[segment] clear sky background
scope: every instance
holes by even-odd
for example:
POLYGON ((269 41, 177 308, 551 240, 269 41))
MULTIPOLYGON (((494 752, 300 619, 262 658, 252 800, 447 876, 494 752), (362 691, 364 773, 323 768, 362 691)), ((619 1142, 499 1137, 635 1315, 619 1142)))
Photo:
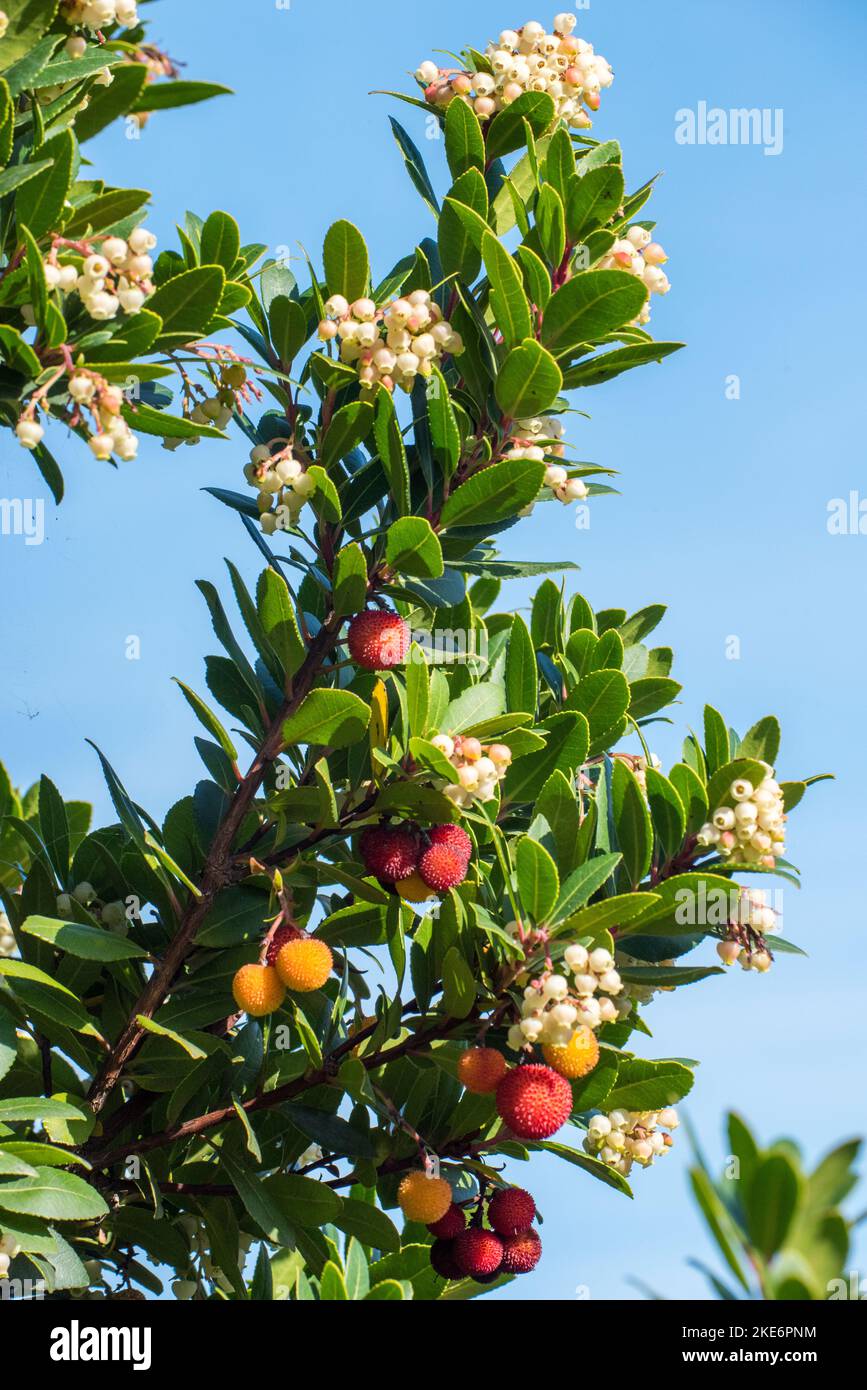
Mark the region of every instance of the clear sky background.
MULTIPOLYGON (((657 999, 645 1054, 703 1059, 687 1110, 707 1147, 721 1159, 720 1117, 738 1107, 765 1139, 790 1134, 815 1158, 832 1141, 867 1131, 863 858, 867 756, 860 718, 866 670, 863 608, 867 536, 828 534, 828 502, 866 488, 864 465, 863 60, 867 12, 860 0, 655 0, 593 0, 578 28, 616 69, 593 134, 622 141, 628 185, 665 172, 652 204, 674 289, 653 307, 655 336, 687 341, 689 350, 577 397, 571 435, 583 458, 619 469, 622 496, 594 503, 590 531, 575 531, 570 510, 545 507, 505 537, 504 553, 515 558, 557 557, 581 564, 576 583, 596 607, 670 605, 660 639, 675 648, 684 694, 677 730, 654 726, 654 745, 667 767, 708 699, 741 731, 768 711, 783 719, 782 777, 833 771, 839 780, 815 787, 790 819, 789 855, 803 870, 804 890, 785 889, 785 933, 811 952, 809 961, 785 955, 765 978, 739 972, 657 999), (676 144, 676 111, 714 106, 783 109, 784 150, 676 144), (726 659, 727 638, 740 639, 740 660, 726 659), (740 400, 725 395, 730 375, 740 377, 740 400)), ((67 474, 68 497, 58 512, 48 499, 44 545, 2 536, 0 754, 21 786, 47 770, 67 796, 92 799, 99 819, 113 818, 88 735, 98 741, 138 800, 159 816, 203 774, 192 741, 197 726, 170 676, 204 687, 202 655, 216 649, 195 578, 225 582, 224 555, 256 574, 257 558, 236 517, 199 490, 208 484, 240 489, 246 452, 240 440, 166 452, 145 440, 138 462, 114 471, 56 432, 52 441, 67 474), (126 660, 128 636, 141 638, 141 660, 126 660)), ((155 190, 152 224, 166 247, 184 209, 226 208, 240 219, 244 240, 318 251, 329 223, 346 215, 368 236, 376 274, 383 274, 433 226, 411 187, 386 122, 390 111, 412 131, 442 189, 444 152, 424 137, 424 117, 368 90, 409 87, 406 73, 437 48, 480 47, 503 28, 535 17, 549 25, 556 5, 525 15, 499 0, 378 1, 298 0, 281 9, 271 0, 165 0, 154 8, 154 39, 187 65, 186 76, 226 82, 238 95, 153 119, 137 142, 118 125, 89 147, 101 177, 155 190)), ((686 1194, 688 1146, 682 1130, 673 1154, 636 1178, 634 1204, 554 1160, 536 1159, 526 1179, 545 1215, 543 1264, 503 1297, 569 1299, 584 1285, 593 1298, 632 1298, 631 1272, 673 1297, 706 1297, 703 1281, 684 1261, 710 1252, 686 1194)), ((45 495, 28 457, 5 434, 0 443, 0 498, 45 495)), ((503 592, 511 607, 526 605, 528 590, 517 582, 503 592)))

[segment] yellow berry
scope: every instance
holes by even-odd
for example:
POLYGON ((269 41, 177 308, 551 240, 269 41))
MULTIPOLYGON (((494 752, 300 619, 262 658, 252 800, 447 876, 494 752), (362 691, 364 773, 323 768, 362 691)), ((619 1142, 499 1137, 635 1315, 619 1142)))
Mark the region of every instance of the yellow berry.
POLYGON ((285 989, 273 967, 249 964, 242 967, 236 974, 233 981, 233 994, 236 1002, 243 1011, 254 1017, 260 1017, 271 1013, 280 1007, 285 997, 285 989))
POLYGON ((476 1047, 468 1049, 460 1055, 457 1066, 458 1078, 466 1089, 475 1094, 488 1094, 494 1091, 507 1070, 507 1064, 503 1055, 497 1049, 476 1047))
POLYGON ((407 1220, 430 1224, 440 1220, 449 1208, 453 1200, 451 1188, 444 1178, 430 1177, 423 1170, 415 1170, 406 1174, 400 1184, 398 1191, 398 1202, 407 1220))
POLYGON ((543 1053, 546 1063, 561 1075, 571 1080, 586 1076, 595 1068, 599 1060, 599 1045, 595 1034, 592 1029, 583 1025, 576 1030, 567 1046, 543 1046, 543 1053))
POLYGON ((280 949, 275 962, 276 970, 282 983, 289 989, 298 992, 310 992, 320 989, 326 982, 333 968, 333 955, 327 944, 320 939, 303 937, 288 942, 280 949))
POLYGON ((413 872, 410 876, 397 882, 395 886, 397 891, 401 898, 408 902, 423 902, 435 899, 437 895, 421 877, 417 872, 413 872))

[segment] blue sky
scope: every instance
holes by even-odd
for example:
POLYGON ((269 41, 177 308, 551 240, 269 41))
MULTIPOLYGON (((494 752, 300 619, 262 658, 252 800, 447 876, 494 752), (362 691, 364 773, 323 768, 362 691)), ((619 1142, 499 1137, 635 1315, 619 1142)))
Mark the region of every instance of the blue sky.
MULTIPOLYGON (((831 0, 820 8, 797 0, 596 1, 579 12, 579 30, 616 69, 593 133, 622 141, 628 184, 665 172, 652 203, 674 290, 653 306, 655 336, 687 341, 688 351, 577 398, 571 434, 583 458, 617 468, 622 496, 594 503, 590 531, 575 531, 569 510, 545 507, 505 538, 504 553, 516 558, 554 556, 581 564, 576 584, 597 607, 669 604, 661 639, 675 648, 683 695, 678 728, 653 735, 666 764, 709 699, 741 730, 769 711, 783 719, 782 776, 834 771, 838 780, 815 788, 790 819, 789 854, 803 869, 804 891, 785 890, 785 933, 810 951, 810 960, 783 956, 767 978, 737 973, 656 1001, 646 1055, 702 1058, 688 1112, 709 1149, 720 1156, 720 1115, 734 1105, 768 1138, 792 1134, 813 1157, 834 1140, 867 1130, 863 1093, 864 902, 851 856, 864 839, 867 752, 856 721, 866 671, 862 611, 867 536, 828 534, 828 503, 863 488, 860 231, 867 215, 858 142, 866 10, 857 0, 831 0), (783 152, 768 157, 760 146, 681 145, 675 141, 676 112, 699 106, 783 110, 783 152), (726 659, 726 640, 740 639, 740 659, 726 659), (730 376, 740 378, 740 399, 726 396, 730 376)), ((215 648, 195 578, 224 579, 223 555, 256 572, 256 558, 235 517, 199 490, 207 485, 238 487, 246 455, 241 441, 167 453, 146 442, 138 461, 115 472, 56 435, 70 494, 58 512, 48 503, 44 545, 2 536, 0 754, 20 785, 48 770, 67 797, 88 797, 106 819, 110 810, 88 736, 98 741, 138 799, 159 815, 200 777, 192 716, 169 677, 203 685, 202 655, 215 648), (141 638, 141 660, 126 660, 126 638, 141 638)), ((420 4, 253 0, 165 0, 154 8, 154 39, 188 64, 186 75, 226 82, 237 96, 155 119, 135 142, 117 125, 90 147, 102 176, 155 191, 152 225, 166 246, 184 209, 226 208, 239 218, 245 240, 318 251, 329 223, 345 215, 362 227, 381 275, 433 225, 410 185, 386 122, 391 111, 412 131, 442 187, 442 148, 425 140, 422 114, 366 93, 372 88, 408 88, 406 72, 438 48, 480 47, 501 29, 532 17, 489 0, 420 4)), ((536 1160, 528 1179, 546 1216, 542 1266, 504 1297, 568 1299, 583 1285, 593 1298, 636 1297, 625 1278, 633 1272, 671 1296, 704 1297, 704 1284, 684 1260, 709 1253, 686 1194, 686 1138, 664 1162, 636 1176, 634 1205, 552 1160, 536 1160)), ((44 495, 29 459, 6 437, 0 444, 0 497, 44 495)), ((513 607, 526 603, 527 590, 515 583, 505 596, 513 607)))

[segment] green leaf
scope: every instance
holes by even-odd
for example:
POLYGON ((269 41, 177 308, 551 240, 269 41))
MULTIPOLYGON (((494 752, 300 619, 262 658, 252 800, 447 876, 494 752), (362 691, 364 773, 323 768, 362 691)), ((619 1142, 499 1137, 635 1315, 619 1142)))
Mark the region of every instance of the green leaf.
POLYGON ((540 731, 549 731, 545 749, 534 756, 518 760, 510 767, 505 780, 505 799, 511 802, 533 802, 556 769, 566 774, 573 773, 586 759, 589 746, 589 727, 585 718, 576 712, 568 711, 547 717, 539 727, 540 731))
POLYGON ((566 219, 569 238, 573 244, 578 243, 590 232, 607 224, 622 205, 625 189, 622 169, 617 164, 607 164, 595 169, 588 170, 584 175, 570 180, 566 197, 566 219))
POLYGON ((155 112, 199 103, 224 94, 233 94, 232 89, 215 83, 186 80, 173 79, 168 81, 148 84, 132 108, 133 112, 155 112))
POLYGON ((136 432, 164 438, 182 439, 199 438, 226 438, 226 434, 215 426, 196 423, 185 417, 173 416, 139 401, 134 404, 124 404, 121 411, 123 418, 136 432))
POLYGON ((267 1194, 294 1225, 315 1228, 338 1220, 341 1213, 342 1200, 330 1187, 312 1178, 290 1173, 279 1173, 266 1179, 263 1185, 267 1194))
POLYGON ((365 734, 370 718, 370 707, 357 696, 346 690, 316 689, 306 696, 299 708, 283 724, 283 739, 286 744, 312 744, 337 748, 346 747, 360 740, 365 734))
MULTIPOLYGON (((11 370, 32 380, 38 378, 42 370, 42 365, 37 355, 17 330, 9 325, 0 325, 0 348, 5 366, 11 370)), ((0 182, 0 196, 2 196, 2 182, 0 182)))
POLYGON ((611 736, 613 730, 615 742, 620 730, 621 723, 630 703, 630 688, 625 676, 618 670, 597 670, 584 676, 568 697, 567 707, 579 710, 588 720, 591 735, 590 756, 594 756, 607 750, 612 740, 611 736))
POLYGON ((434 460, 440 469, 444 479, 449 479, 457 468, 461 453, 461 438, 456 416, 447 385, 439 369, 434 367, 426 389, 427 412, 434 460))
POLYGON ((392 397, 389 392, 380 389, 377 394, 375 412, 374 433, 379 454, 389 485, 389 490, 399 515, 407 515, 410 511, 410 486, 408 464, 400 426, 392 397))
POLYGON ((457 178, 444 202, 438 225, 437 245, 444 275, 457 275, 469 285, 476 279, 481 265, 481 248, 487 233, 488 193, 484 178, 476 168, 470 168, 457 178))
POLYGON ((624 1176, 600 1160, 560 1143, 550 1140, 539 1143, 536 1147, 551 1153, 578 1167, 607 1185, 632 1198, 632 1191, 624 1176))
POLYGON ((115 120, 129 112, 135 104, 144 88, 148 75, 146 63, 141 62, 126 64, 113 70, 113 83, 108 87, 92 87, 88 94, 89 101, 86 109, 79 111, 75 121, 75 132, 78 139, 82 142, 92 138, 115 120))
POLYGON ((648 767, 645 773, 647 796, 654 828, 662 849, 664 859, 672 858, 681 847, 686 833, 686 811, 677 790, 671 781, 655 769, 648 767))
POLYGON ((340 1211, 333 1219, 335 1224, 348 1235, 356 1237, 363 1245, 384 1253, 400 1251, 401 1245, 400 1234, 386 1213, 369 1203, 358 1198, 348 1197, 343 1200, 340 1211))
POLYGON ((147 952, 125 938, 109 930, 73 922, 66 922, 39 916, 29 916, 23 924, 22 930, 57 949, 83 959, 107 962, 146 957, 147 952))
POLYGON ((162 328, 156 346, 170 347, 185 344, 203 335, 217 310, 225 288, 225 272, 219 266, 202 266, 182 272, 157 289, 148 302, 148 310, 162 318, 162 328))
POLYGON ((451 947, 445 954, 442 967, 443 989, 443 1005, 450 1018, 465 1018, 472 1008, 476 997, 476 986, 472 971, 461 953, 456 947, 451 947))
POLYGON ((647 297, 647 290, 642 281, 619 270, 597 270, 576 275, 554 294, 546 309, 542 331, 542 343, 559 355, 580 344, 589 343, 617 330, 638 317, 647 297))
POLYGON ((631 369, 653 362, 658 362, 681 349, 685 345, 677 342, 648 342, 619 348, 591 356, 568 369, 564 376, 564 388, 568 390, 597 385, 612 379, 631 369))
MULTIPOLYGON (((424 742, 430 704, 430 676, 423 650, 414 642, 410 648, 405 674, 406 685, 407 721, 410 734, 416 736, 410 743, 411 751, 413 743, 424 742)), ((440 751, 428 745, 436 755, 440 751)), ((443 755, 439 754, 443 761, 447 762, 443 755)), ((450 771, 447 775, 450 777, 454 774, 450 771)))
POLYGON ((516 614, 513 618, 506 652, 505 681, 508 707, 510 711, 525 711, 535 715, 538 699, 538 672, 536 656, 529 630, 522 617, 516 614))
POLYGON ((452 178, 456 180, 470 168, 477 169, 480 173, 484 173, 486 158, 484 138, 479 120, 472 108, 462 101, 452 101, 447 108, 444 127, 446 156, 452 178))
POLYGON ((751 1240, 766 1259, 771 1258, 784 1244, 797 1208, 800 1194, 800 1181, 798 1173, 790 1158, 781 1151, 761 1158, 754 1169, 745 1198, 747 1225, 751 1240))
POLYGON ((737 757, 755 759, 766 763, 772 767, 776 764, 781 738, 780 724, 776 717, 768 715, 751 728, 741 741, 737 749, 737 757))
POLYGON ((550 265, 556 269, 560 266, 564 256, 566 244, 565 217, 562 199, 556 190, 547 184, 541 189, 536 209, 536 227, 542 247, 550 265))
POLYGON ((710 1230, 725 1261, 744 1289, 749 1291, 749 1285, 738 1258, 736 1251, 740 1242, 737 1229, 725 1206, 716 1192, 708 1176, 701 1169, 695 1168, 690 1171, 690 1181, 696 1199, 710 1230))
MULTIPOLYGON (((79 205, 64 228, 64 235, 68 237, 83 237, 90 231, 104 231, 138 213, 150 197, 150 192, 141 189, 122 188, 110 189, 79 205)), ((151 311, 152 299, 148 305, 151 311)))
POLYGON ((560 892, 553 915, 553 922, 560 922, 565 918, 570 917, 586 904, 589 900, 609 879, 621 860, 621 855, 608 853, 597 856, 576 868, 565 881, 560 892))
POLYGON ((344 1273, 333 1261, 328 1261, 325 1266, 320 1276, 319 1296, 321 1301, 349 1301, 349 1294, 344 1273))
POLYGON ((337 524, 342 518, 342 512, 339 494, 333 481, 320 465, 314 464, 308 467, 307 471, 309 475, 317 484, 316 490, 313 494, 311 500, 314 510, 328 522, 337 524))
POLYGON ((545 847, 529 836, 523 836, 518 842, 515 853, 518 888, 523 907, 535 923, 546 922, 560 894, 560 883, 556 865, 545 847))
POLYGON ((339 220, 331 226, 325 237, 323 252, 326 283, 330 295, 342 294, 350 303, 366 295, 369 279, 369 260, 367 248, 362 233, 348 220, 339 220))
POLYGON ((42 1168, 37 1170, 36 1176, 0 1184, 0 1210, 57 1221, 101 1219, 108 1214, 108 1207, 94 1188, 77 1176, 58 1169, 42 1168))
POLYGON ((6 1124, 25 1121, 30 1122, 54 1119, 63 1120, 81 1120, 81 1112, 75 1107, 65 1102, 51 1098, 38 1097, 0 1099, 0 1124, 6 1124))
POLYGON ((693 1073, 683 1064, 673 1060, 652 1061, 644 1059, 633 1058, 621 1061, 616 1084, 606 1099, 606 1107, 609 1112, 614 1109, 642 1110, 657 1110, 671 1106, 688 1094, 694 1083, 693 1073))
POLYGON ((339 616, 354 614, 363 609, 366 601, 368 584, 368 575, 366 562, 361 546, 356 543, 351 543, 338 552, 335 563, 333 582, 335 614, 339 616))
POLYGON ((488 525, 514 516, 536 498, 544 476, 545 464, 531 460, 501 460, 474 474, 450 495, 443 508, 440 519, 442 527, 488 525))
POLYGON ((551 354, 533 339, 529 339, 509 353, 498 376, 495 391, 498 404, 507 417, 521 419, 541 413, 548 409, 559 395, 563 382, 562 372, 551 354))
POLYGON ((264 1235, 273 1242, 284 1246, 295 1247, 295 1232, 286 1219, 280 1206, 270 1195, 264 1184, 246 1160, 227 1154, 225 1145, 220 1148, 220 1164, 236 1189, 245 1209, 264 1235))
POLYGON ((706 705, 704 711, 705 750, 708 774, 712 774, 730 761, 731 753, 729 733, 728 728, 721 714, 712 706, 706 705))
POLYGON ((200 245, 200 261, 202 265, 216 265, 221 266, 229 278, 242 249, 240 233, 236 220, 224 211, 215 211, 209 215, 202 227, 200 245))
POLYGON ((526 141, 525 120, 530 127, 534 136, 540 136, 551 126, 555 117, 554 101, 547 93, 525 92, 500 113, 491 122, 487 130, 486 151, 489 162, 520 148, 526 141))
POLYGON ((650 814, 635 775, 621 760, 614 762, 612 777, 612 810, 618 845, 623 856, 623 869, 629 886, 635 888, 650 869, 653 844, 653 835, 650 814))
POLYGON ((494 235, 487 231, 483 239, 482 252, 491 287, 490 304, 495 320, 507 347, 515 347, 524 340, 532 337, 533 325, 530 307, 524 290, 522 276, 513 258, 494 235))
POLYGON ((335 412, 321 442, 320 455, 322 466, 328 469, 351 453, 369 434, 373 424, 373 405, 367 401, 356 401, 342 407, 335 412))
POLYGON ((58 226, 62 210, 69 193, 76 150, 76 142, 71 130, 66 130, 39 149, 50 161, 50 166, 36 177, 27 181, 21 186, 15 199, 16 215, 20 223, 27 225, 35 237, 39 238, 58 226))
POLYGON ((423 517, 403 517, 392 524, 387 533, 386 558, 390 567, 399 573, 431 578, 440 577, 444 571, 441 545, 429 522, 423 517))
POLYGON ((261 622, 268 639, 288 676, 294 675, 307 657, 307 648, 300 635, 294 608, 286 581, 272 568, 263 571, 257 584, 257 608, 261 622))
POLYGON ((303 347, 308 337, 307 319, 301 305, 296 301, 284 295, 276 295, 271 302, 268 312, 268 323, 270 339, 283 367, 288 368, 303 347))
POLYGON ((206 1058, 208 1054, 196 1044, 176 1031, 161 1024, 143 1014, 138 1014, 136 1018, 136 1022, 142 1030, 167 1040, 180 1048, 194 1061, 201 1061, 206 1058))
POLYGON ((435 194, 425 167, 423 157, 407 132, 394 118, 390 117, 390 123, 395 140, 404 158, 406 169, 415 188, 435 216, 438 214, 438 206, 435 194))
POLYGON ((236 763, 238 758, 237 750, 229 735, 222 724, 208 707, 193 690, 176 678, 173 678, 204 728, 215 738, 231 763, 236 763))

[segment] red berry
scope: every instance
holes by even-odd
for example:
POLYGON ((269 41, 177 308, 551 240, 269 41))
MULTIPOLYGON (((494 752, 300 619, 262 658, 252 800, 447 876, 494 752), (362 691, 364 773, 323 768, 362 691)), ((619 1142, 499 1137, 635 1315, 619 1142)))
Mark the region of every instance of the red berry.
POLYGON ((550 1137, 566 1123, 572 1111, 573 1097, 570 1082, 551 1068, 539 1063, 512 1068, 498 1085, 496 1096, 497 1109, 501 1117, 519 1139, 540 1140, 550 1137))
POLYGON ((452 824, 433 826, 427 833, 430 844, 445 847, 457 854, 469 864, 472 853, 472 842, 469 836, 460 826, 452 824))
POLYGON ((359 843, 359 851, 367 869, 383 882, 391 884, 410 877, 416 869, 420 847, 417 832, 408 825, 371 827, 362 832, 359 843))
POLYGON ((442 1217, 437 1221, 428 1225, 428 1230, 440 1240, 452 1240, 466 1229, 466 1219, 463 1210, 457 1205, 453 1203, 442 1217))
POLYGON ((488 1219, 495 1231, 503 1236, 512 1236, 528 1230, 536 1216, 536 1207, 533 1197, 525 1190, 516 1187, 500 1189, 491 1198, 488 1208, 488 1219))
POLYGON ((404 663, 408 654, 411 636, 408 624, 397 613, 375 610, 368 610, 352 619, 348 632, 348 643, 351 656, 360 667, 370 671, 391 669, 404 663))
POLYGON ((501 1267, 503 1256, 503 1243, 498 1235, 479 1227, 471 1227, 455 1239, 453 1248, 455 1261, 462 1274, 472 1278, 494 1275, 501 1267))
POLYGON ((467 861, 459 854, 446 846, 432 845, 421 855, 418 864, 418 870, 425 883, 437 892, 445 892, 457 886, 464 881, 467 871, 467 861))
POLYGON ((269 965, 274 964, 281 948, 289 941, 299 939, 303 934, 296 928, 288 924, 278 927, 269 945, 265 962, 269 965))
POLYGON ((432 1245, 430 1249, 430 1261, 434 1271, 446 1280, 457 1280, 463 1277, 462 1272, 455 1261, 453 1241, 438 1239, 432 1245))
POLYGON ((536 1230, 530 1229, 504 1238, 503 1247, 502 1271, 519 1275, 531 1272, 538 1263, 542 1253, 542 1243, 536 1230))

